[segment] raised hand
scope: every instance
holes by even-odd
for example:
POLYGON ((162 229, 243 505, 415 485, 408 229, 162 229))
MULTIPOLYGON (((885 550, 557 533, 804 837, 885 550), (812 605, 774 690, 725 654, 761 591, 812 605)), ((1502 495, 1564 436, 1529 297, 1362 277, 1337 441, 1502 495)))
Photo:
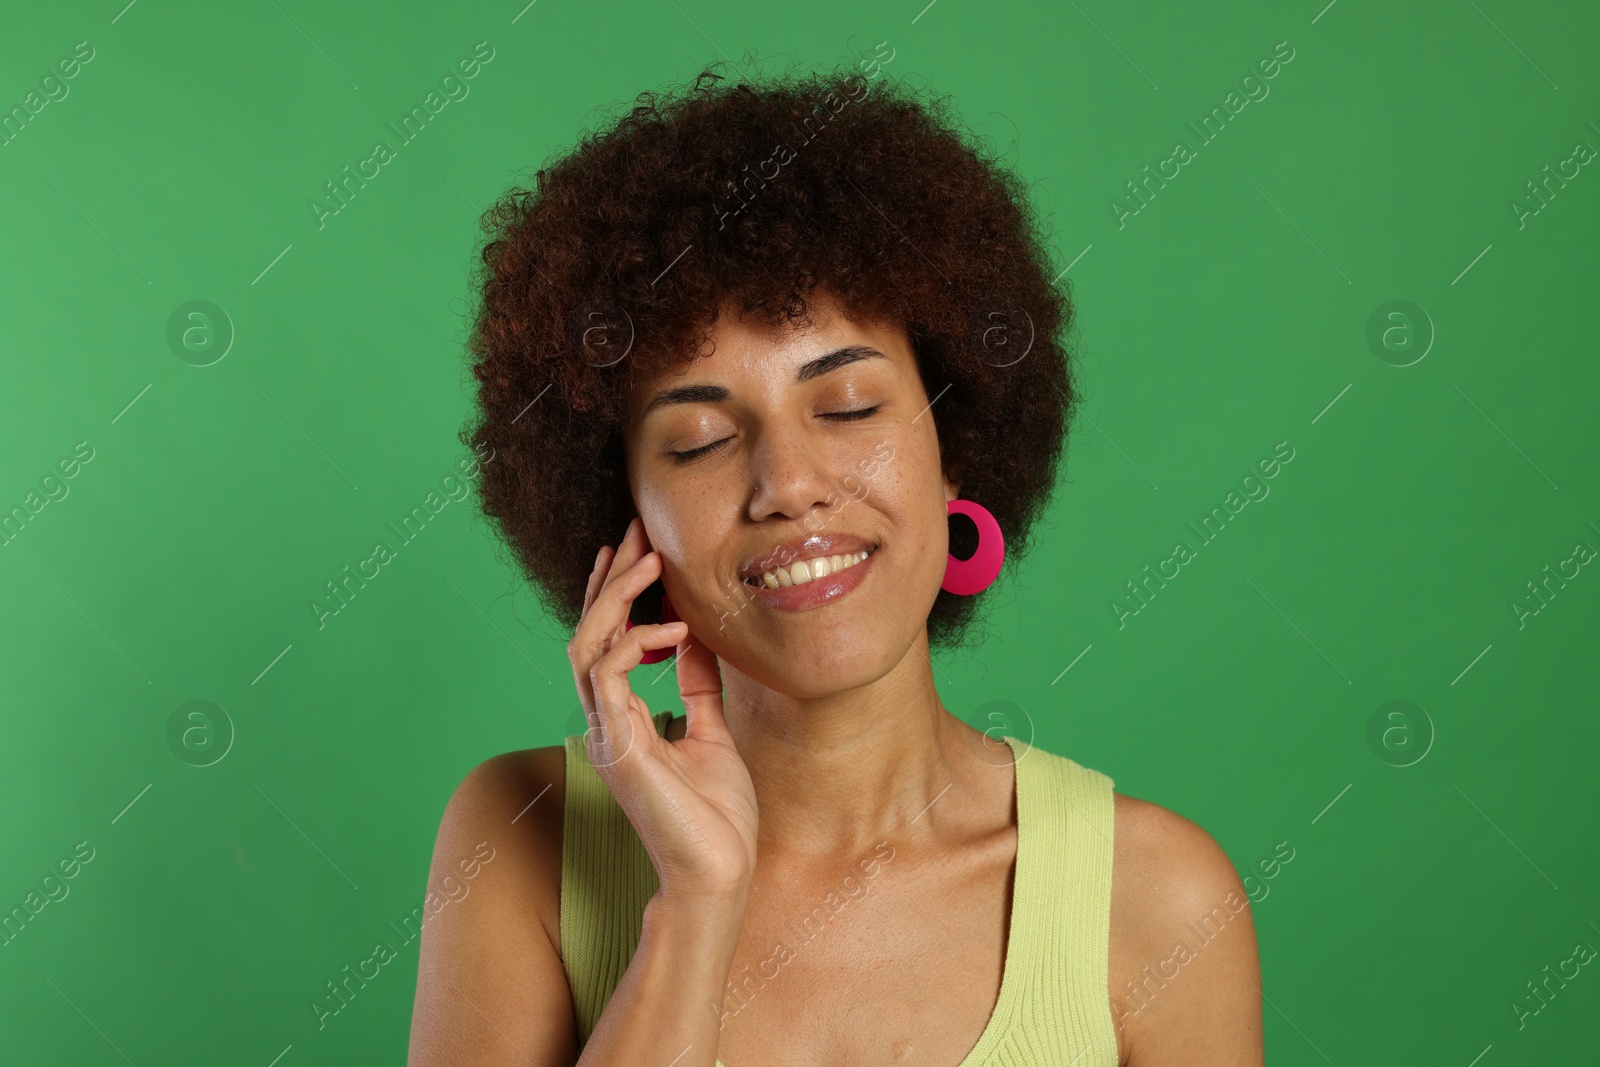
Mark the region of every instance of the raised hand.
POLYGON ((724 719, 721 678, 715 655, 691 635, 685 622, 626 626, 631 602, 661 574, 661 557, 649 547, 642 521, 635 517, 618 548, 602 547, 588 583, 583 614, 567 650, 589 727, 585 741, 590 760, 631 822, 656 867, 662 898, 701 901, 742 899, 753 877, 756 853, 757 812, 753 785, 724 719), (656 732, 648 706, 630 690, 629 672, 640 664, 645 651, 677 644, 676 668, 687 720, 686 736, 670 742, 656 732))

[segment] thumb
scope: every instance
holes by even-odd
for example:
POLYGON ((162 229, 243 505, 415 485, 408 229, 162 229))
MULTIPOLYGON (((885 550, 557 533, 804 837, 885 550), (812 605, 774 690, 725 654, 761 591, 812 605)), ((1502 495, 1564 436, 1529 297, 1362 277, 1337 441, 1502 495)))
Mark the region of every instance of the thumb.
POLYGON ((713 740, 732 741, 724 717, 722 678, 716 655, 690 632, 678 645, 676 660, 676 669, 680 696, 686 711, 686 737, 698 740, 713 740))

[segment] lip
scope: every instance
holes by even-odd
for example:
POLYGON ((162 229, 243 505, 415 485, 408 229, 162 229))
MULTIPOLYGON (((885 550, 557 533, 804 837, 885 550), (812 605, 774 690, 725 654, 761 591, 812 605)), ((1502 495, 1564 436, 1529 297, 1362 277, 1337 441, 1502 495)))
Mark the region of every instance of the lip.
POLYGON ((842 532, 829 532, 791 538, 771 547, 759 555, 746 560, 739 570, 740 580, 757 579, 763 573, 778 566, 787 566, 795 562, 820 556, 841 555, 874 548, 877 543, 856 535, 842 532))
MULTIPOLYGON (((864 582, 868 572, 882 551, 881 547, 874 550, 862 561, 834 574, 797 585, 772 589, 763 584, 755 587, 744 584, 752 598, 769 607, 782 611, 804 611, 837 601, 845 596, 864 582)), ((862 548, 871 546, 863 543, 862 548)))
POLYGON ((820 556, 840 555, 871 549, 866 559, 839 572, 794 586, 771 588, 758 582, 754 586, 741 578, 741 582, 752 598, 776 610, 803 611, 840 599, 861 584, 882 549, 876 542, 851 534, 836 532, 789 539, 770 549, 741 568, 741 575, 756 576, 773 567, 820 556))

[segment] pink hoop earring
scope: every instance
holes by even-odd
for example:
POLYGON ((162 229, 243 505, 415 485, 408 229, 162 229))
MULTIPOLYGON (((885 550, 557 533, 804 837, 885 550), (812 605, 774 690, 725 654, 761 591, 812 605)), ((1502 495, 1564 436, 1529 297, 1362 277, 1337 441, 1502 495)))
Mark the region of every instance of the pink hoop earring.
POLYGON ((987 508, 973 501, 958 499, 947 502, 947 513, 951 515, 959 513, 968 516, 976 525, 979 536, 978 547, 970 559, 961 560, 952 555, 948 555, 946 573, 941 588, 951 593, 964 596, 977 594, 991 585, 999 575, 1004 559, 1004 538, 998 522, 987 508))
MULTIPOLYGON (((676 652, 675 646, 649 650, 645 650, 641 659, 641 665, 657 663, 672 657, 676 652)), ((664 591, 663 594, 661 615, 658 622, 663 624, 676 621, 680 621, 664 591)), ((625 632, 635 626, 628 618, 625 622, 625 632)))

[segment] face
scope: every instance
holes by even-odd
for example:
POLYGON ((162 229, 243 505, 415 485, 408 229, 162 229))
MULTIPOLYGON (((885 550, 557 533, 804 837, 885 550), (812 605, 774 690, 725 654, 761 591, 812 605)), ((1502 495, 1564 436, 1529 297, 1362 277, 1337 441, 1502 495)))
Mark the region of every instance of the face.
POLYGON ((847 320, 827 292, 817 292, 810 307, 814 325, 803 332, 724 314, 711 331, 716 351, 633 389, 624 436, 630 489, 652 547, 662 555, 666 593, 692 635, 729 664, 762 684, 795 697, 819 696, 871 683, 901 663, 914 643, 926 644, 925 623, 943 578, 948 551, 947 503, 960 489, 943 475, 933 415, 906 332, 896 325, 847 320))

